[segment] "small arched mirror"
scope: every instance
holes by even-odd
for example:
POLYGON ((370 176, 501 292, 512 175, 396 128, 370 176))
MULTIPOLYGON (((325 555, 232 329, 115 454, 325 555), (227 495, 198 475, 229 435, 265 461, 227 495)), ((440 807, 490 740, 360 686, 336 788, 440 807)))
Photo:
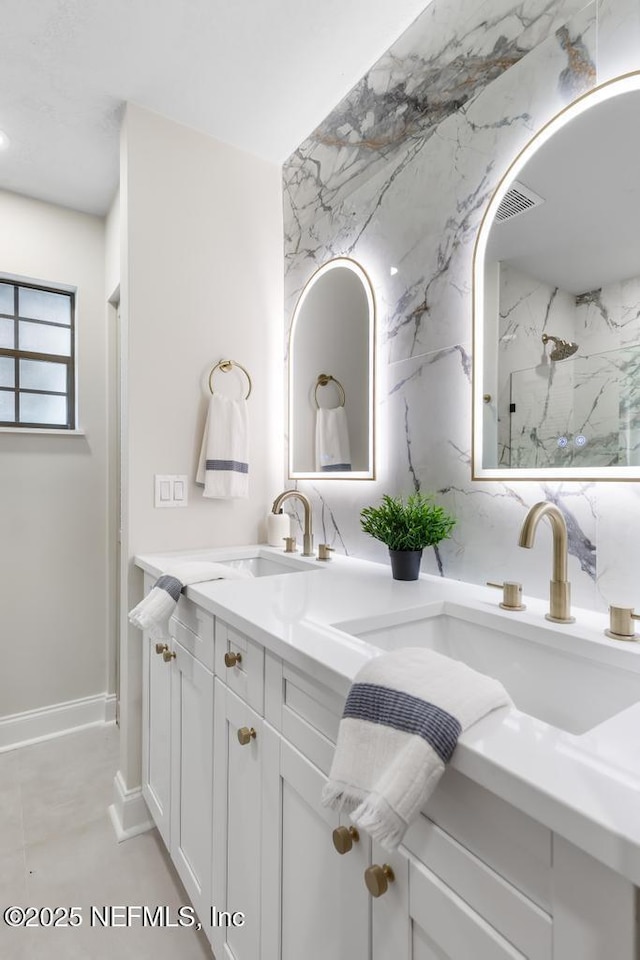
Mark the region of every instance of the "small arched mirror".
POLYGON ((368 276, 357 262, 348 258, 337 258, 324 264, 307 282, 296 305, 291 327, 289 351, 289 474, 291 478, 353 479, 374 479, 374 378, 375 312, 373 290, 368 276))
POLYGON ((474 402, 473 477, 479 479, 640 479, 640 177, 637 170, 640 151, 640 72, 605 83, 575 101, 540 130, 513 163, 492 198, 479 231, 474 260, 474 402))

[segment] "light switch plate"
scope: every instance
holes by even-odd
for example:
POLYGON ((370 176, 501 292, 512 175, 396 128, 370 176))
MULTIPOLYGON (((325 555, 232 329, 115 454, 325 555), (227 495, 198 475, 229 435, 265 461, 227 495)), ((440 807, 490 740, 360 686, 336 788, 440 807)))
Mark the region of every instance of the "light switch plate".
POLYGON ((154 502, 156 508, 183 507, 188 506, 188 479, 187 475, 164 475, 156 474, 154 477, 155 495, 154 502))

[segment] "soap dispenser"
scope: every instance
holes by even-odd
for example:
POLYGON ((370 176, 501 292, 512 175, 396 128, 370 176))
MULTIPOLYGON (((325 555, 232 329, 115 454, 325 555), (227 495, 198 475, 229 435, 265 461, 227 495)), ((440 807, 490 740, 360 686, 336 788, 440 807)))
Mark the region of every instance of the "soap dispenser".
POLYGON ((281 509, 278 513, 269 512, 267 515, 267 543, 272 546, 282 547, 283 540, 291 535, 291 528, 290 515, 281 509))

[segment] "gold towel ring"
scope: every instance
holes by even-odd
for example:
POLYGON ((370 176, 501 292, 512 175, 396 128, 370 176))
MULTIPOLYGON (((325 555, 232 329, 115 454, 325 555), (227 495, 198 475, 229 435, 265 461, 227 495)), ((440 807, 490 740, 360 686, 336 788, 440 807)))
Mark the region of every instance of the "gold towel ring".
POLYGON ((335 383, 340 395, 340 406, 345 407, 346 395, 343 386, 336 378, 331 375, 322 373, 318 376, 315 387, 314 396, 316 406, 319 410, 319 405, 317 397, 317 391, 319 386, 327 386, 332 381, 335 383))
POLYGON ((209 384, 210 392, 213 393, 213 388, 212 379, 216 370, 219 369, 226 373, 231 371, 233 367, 239 368, 246 376, 248 383, 248 391, 246 395, 245 400, 249 398, 252 390, 252 380, 247 370, 240 364, 236 361, 228 360, 221 360, 211 369, 209 377, 209 384))

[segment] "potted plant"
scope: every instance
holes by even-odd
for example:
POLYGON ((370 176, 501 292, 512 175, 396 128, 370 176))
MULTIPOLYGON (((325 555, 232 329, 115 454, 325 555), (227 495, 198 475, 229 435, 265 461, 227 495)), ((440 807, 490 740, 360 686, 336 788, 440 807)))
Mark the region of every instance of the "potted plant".
POLYGON ((363 508, 360 515, 361 525, 363 531, 386 544, 389 549, 393 578, 401 580, 413 580, 418 579, 422 552, 425 547, 435 545, 449 537, 456 522, 455 518, 434 502, 432 496, 416 492, 405 499, 384 494, 380 505, 363 508))

